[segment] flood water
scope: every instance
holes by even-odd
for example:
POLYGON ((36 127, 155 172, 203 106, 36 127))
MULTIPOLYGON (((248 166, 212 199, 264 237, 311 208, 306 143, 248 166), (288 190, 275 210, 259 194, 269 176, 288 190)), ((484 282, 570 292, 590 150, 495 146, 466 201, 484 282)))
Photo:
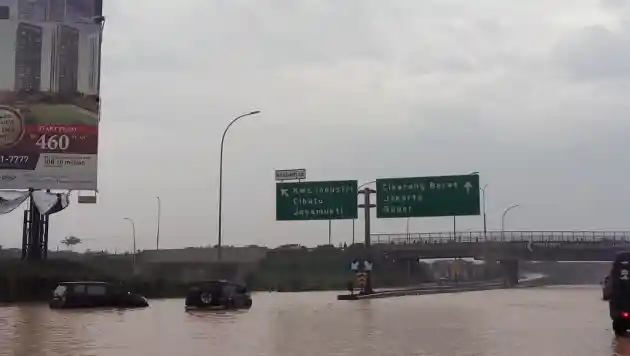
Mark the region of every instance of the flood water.
POLYGON ((150 308, 142 310, 117 311, 107 310, 87 312, 49 310, 46 305, 29 305, 0 307, 0 355, 32 356, 75 355, 194 356, 198 355, 289 356, 331 356, 442 355, 569 356, 630 355, 630 337, 617 339, 613 335, 607 313, 607 304, 602 301, 599 287, 553 287, 536 289, 504 290, 428 296, 414 296, 376 300, 343 302, 335 300, 336 293, 256 293, 252 310, 241 312, 205 312, 185 313, 182 300, 153 300, 150 308))

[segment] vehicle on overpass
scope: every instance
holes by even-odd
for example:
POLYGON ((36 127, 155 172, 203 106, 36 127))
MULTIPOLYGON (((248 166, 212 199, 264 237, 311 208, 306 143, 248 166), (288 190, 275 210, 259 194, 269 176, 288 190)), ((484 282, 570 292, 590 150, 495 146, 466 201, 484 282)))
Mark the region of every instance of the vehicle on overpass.
POLYGON ((95 281, 85 281, 81 282, 60 282, 53 292, 53 295, 49 305, 51 309, 65 309, 88 308, 110 307, 119 308, 140 308, 149 306, 147 299, 140 295, 127 291, 120 285, 111 283, 95 281))
POLYGON ((252 298, 246 286, 224 280, 213 280, 196 283, 189 289, 185 302, 185 308, 187 311, 196 310, 210 310, 233 309, 249 309, 252 305, 252 298))
POLYGON ((618 336, 626 333, 627 330, 630 329, 630 252, 622 252, 617 254, 613 262, 612 268, 609 276, 611 287, 611 291, 609 299, 609 314, 612 321, 613 332, 618 336))

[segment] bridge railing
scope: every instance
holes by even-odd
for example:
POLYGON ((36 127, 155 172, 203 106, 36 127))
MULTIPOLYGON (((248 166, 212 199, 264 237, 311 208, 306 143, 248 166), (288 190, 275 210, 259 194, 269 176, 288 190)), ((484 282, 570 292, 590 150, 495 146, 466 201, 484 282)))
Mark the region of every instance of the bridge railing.
POLYGON ((381 233, 371 234, 371 244, 390 244, 445 243, 469 243, 502 242, 508 243, 513 242, 557 243, 612 243, 619 242, 630 243, 630 231, 488 231, 485 233, 482 231, 464 231, 454 233, 450 232, 400 233, 381 233))

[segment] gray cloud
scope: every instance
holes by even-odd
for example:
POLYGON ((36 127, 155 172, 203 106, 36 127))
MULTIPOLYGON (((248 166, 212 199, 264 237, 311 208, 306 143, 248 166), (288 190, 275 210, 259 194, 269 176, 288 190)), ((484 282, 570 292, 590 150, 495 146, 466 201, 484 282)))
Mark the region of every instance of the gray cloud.
POLYGON ((556 54, 558 63, 567 69, 571 74, 579 79, 589 80, 593 79, 610 80, 626 80, 630 73, 630 68, 628 64, 630 60, 630 26, 624 24, 619 30, 612 30, 600 25, 587 27, 569 37, 559 45, 556 54))
MULTIPOLYGON (((89 238, 84 248, 130 249, 130 228, 122 217, 136 218, 140 248, 154 247, 156 194, 163 199, 162 240, 164 247, 212 244, 216 239, 219 140, 225 126, 233 116, 259 108, 263 114, 237 122, 227 137, 225 150, 224 233, 226 244, 326 243, 326 222, 275 223, 273 168, 306 168, 310 180, 357 179, 362 182, 382 177, 458 174, 480 171, 482 182, 488 183, 488 215, 490 228, 499 229, 502 210, 512 203, 523 204, 507 221, 509 229, 628 229, 626 204, 630 197, 624 181, 630 172, 626 154, 630 149, 627 92, 627 32, 621 12, 591 0, 567 2, 542 0, 514 3, 486 0, 472 2, 454 1, 300 1, 245 0, 199 1, 111 0, 106 3, 107 19, 103 66, 103 113, 100 144, 100 200, 98 206, 74 206, 54 217, 51 240, 56 243, 69 233, 89 238)), ((0 217, 0 225, 12 234, 0 236, 0 244, 19 246, 20 213, 0 217)), ((451 218, 412 219, 411 226, 414 231, 451 230, 451 218)), ((333 241, 351 241, 351 221, 333 222, 333 241)), ((404 231, 405 220, 374 220, 373 231, 404 231)), ((482 229, 480 217, 458 218, 460 229, 482 229)), ((359 222, 357 236, 363 232, 359 222)))

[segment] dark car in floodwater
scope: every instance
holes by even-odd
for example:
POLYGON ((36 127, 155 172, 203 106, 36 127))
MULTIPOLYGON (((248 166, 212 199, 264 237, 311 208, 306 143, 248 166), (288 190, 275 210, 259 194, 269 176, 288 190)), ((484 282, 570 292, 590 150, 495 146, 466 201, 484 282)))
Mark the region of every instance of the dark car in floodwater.
POLYGON ((613 263, 611 271, 609 275, 610 291, 608 302, 609 302, 609 314, 612 321, 613 332, 617 335, 621 335, 626 333, 630 328, 630 252, 622 252, 617 254, 613 263))
POLYGON ((252 305, 252 298, 246 286, 224 280, 214 280, 210 281, 199 282, 192 285, 188 292, 185 302, 185 310, 195 310, 238 309, 249 309, 252 305))
POLYGON ((57 309, 84 308, 110 307, 121 308, 133 308, 148 307, 148 303, 147 299, 140 295, 132 293, 124 289, 121 285, 112 283, 93 281, 84 281, 80 282, 60 282, 53 292, 52 300, 49 302, 50 308, 57 309))

